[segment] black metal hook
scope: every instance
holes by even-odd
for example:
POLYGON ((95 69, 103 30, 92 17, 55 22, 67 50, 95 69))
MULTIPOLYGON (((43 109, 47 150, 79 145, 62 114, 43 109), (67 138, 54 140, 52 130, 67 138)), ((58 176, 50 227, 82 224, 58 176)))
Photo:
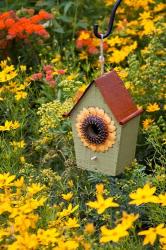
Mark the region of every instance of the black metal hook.
POLYGON ((102 34, 98 32, 98 24, 95 24, 93 28, 94 33, 97 38, 103 39, 109 36, 111 32, 113 27, 113 23, 115 18, 115 15, 116 11, 122 0, 117 0, 117 1, 113 7, 111 14, 110 20, 109 22, 108 29, 106 34, 102 34))

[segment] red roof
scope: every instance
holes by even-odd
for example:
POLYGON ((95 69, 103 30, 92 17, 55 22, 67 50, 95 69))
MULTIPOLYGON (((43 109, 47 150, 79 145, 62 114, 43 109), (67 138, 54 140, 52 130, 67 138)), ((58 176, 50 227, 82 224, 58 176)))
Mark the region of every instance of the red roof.
POLYGON ((67 115, 70 115, 73 111, 79 102, 84 96, 92 84, 95 84, 98 88, 108 106, 112 112, 118 122, 123 125, 133 118, 141 114, 143 111, 142 109, 138 109, 134 102, 133 101, 129 93, 125 87, 122 81, 114 70, 112 70, 112 71, 103 75, 92 82, 87 88, 81 97, 71 110, 67 115))

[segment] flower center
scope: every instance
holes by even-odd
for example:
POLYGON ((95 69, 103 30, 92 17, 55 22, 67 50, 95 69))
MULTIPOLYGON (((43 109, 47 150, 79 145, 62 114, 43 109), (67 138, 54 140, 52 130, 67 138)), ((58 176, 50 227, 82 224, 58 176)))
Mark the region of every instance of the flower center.
POLYGON ((92 115, 88 117, 82 122, 81 131, 82 129, 83 134, 87 140, 93 144, 100 144, 104 142, 107 138, 108 134, 108 131, 106 125, 102 119, 102 118, 96 116, 92 116, 92 115))
POLYGON ((112 235, 113 236, 117 236, 119 234, 117 232, 113 232, 112 235))
POLYGON ((98 126, 97 128, 96 124, 90 124, 87 128, 87 133, 88 131, 89 135, 93 136, 97 136, 99 133, 100 132, 98 126))

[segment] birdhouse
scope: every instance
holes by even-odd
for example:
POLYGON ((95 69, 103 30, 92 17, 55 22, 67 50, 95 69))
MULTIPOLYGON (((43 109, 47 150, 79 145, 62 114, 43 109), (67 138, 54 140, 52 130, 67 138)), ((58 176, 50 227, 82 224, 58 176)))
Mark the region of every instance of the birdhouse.
POLYGON ((115 176, 123 172, 126 166, 129 166, 134 158, 136 145, 140 114, 143 112, 137 108, 122 81, 114 70, 103 75, 92 82, 87 88, 81 97, 68 114, 71 118, 77 165, 80 168, 103 173, 108 175, 115 176))

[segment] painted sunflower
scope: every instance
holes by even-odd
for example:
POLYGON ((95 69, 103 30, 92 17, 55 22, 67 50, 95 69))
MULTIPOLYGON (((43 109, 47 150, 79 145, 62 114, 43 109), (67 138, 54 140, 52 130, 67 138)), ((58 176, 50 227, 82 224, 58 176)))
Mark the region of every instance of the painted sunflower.
POLYGON ((76 129, 79 137, 84 145, 93 151, 99 152, 103 152, 108 150, 115 142, 116 138, 116 128, 114 124, 114 121, 111 121, 110 117, 104 112, 104 110, 97 107, 88 107, 90 108, 85 108, 77 115, 76 122, 76 129))

